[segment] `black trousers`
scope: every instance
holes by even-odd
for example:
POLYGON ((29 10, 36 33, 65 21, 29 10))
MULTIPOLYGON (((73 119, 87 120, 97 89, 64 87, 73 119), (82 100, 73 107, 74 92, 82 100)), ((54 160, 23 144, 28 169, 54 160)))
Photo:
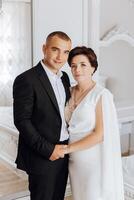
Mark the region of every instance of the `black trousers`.
POLYGON ((51 167, 47 170, 49 171, 45 171, 44 174, 29 174, 29 187, 31 200, 64 200, 65 191, 67 182, 68 174, 68 155, 64 155, 66 156, 63 158, 61 158, 55 161, 51 161, 52 163, 51 167))

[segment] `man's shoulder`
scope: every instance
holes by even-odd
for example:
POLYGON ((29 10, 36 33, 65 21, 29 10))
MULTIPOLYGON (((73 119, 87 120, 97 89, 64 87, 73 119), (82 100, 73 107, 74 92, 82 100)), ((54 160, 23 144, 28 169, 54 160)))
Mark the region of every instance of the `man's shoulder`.
POLYGON ((25 78, 28 79, 26 78, 31 79, 33 77, 36 70, 36 68, 38 68, 39 63, 38 65, 34 66, 31 68, 25 71, 17 76, 16 79, 21 79, 25 78))

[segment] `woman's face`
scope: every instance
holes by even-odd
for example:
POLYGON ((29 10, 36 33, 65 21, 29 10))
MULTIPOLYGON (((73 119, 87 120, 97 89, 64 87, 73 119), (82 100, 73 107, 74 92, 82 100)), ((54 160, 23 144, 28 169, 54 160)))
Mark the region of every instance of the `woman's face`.
POLYGON ((78 82, 90 80, 92 78, 92 74, 93 74, 95 68, 91 66, 91 65, 87 57, 86 56, 81 54, 82 55, 76 55, 72 60, 71 65, 71 69, 74 79, 78 82))

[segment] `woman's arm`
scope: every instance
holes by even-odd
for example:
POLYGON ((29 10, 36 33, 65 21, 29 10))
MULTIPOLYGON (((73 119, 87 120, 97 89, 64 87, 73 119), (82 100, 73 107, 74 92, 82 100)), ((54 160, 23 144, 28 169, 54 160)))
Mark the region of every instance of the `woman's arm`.
POLYGON ((72 153, 73 152, 82 150, 87 149, 97 144, 102 142, 103 140, 103 120, 102 103, 102 99, 101 97, 97 103, 96 108, 96 125, 94 131, 89 134, 80 140, 77 141, 73 143, 68 145, 65 151, 67 153, 65 154, 70 153, 72 153))

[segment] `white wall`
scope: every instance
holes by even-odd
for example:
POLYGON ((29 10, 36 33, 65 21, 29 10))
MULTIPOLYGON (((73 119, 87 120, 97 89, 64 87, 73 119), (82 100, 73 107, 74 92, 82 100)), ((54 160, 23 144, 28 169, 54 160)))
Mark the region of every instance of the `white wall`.
MULTIPOLYGON (((71 37, 73 42, 73 46, 85 44, 86 45, 93 45, 90 39, 92 30, 93 31, 96 36, 95 31, 100 33, 100 38, 115 25, 119 25, 132 34, 134 34, 134 27, 132 21, 134 18, 134 6, 130 6, 130 0, 102 0, 98 1, 86 0, 67 0, 69 1, 61 0, 37 0, 39 1, 33 0, 33 61, 35 65, 42 57, 42 49, 41 51, 42 44, 49 33, 56 30, 61 30, 67 33, 71 37), (100 2, 100 27, 94 29, 95 26, 99 26, 98 22, 95 18, 97 16, 99 17, 98 11, 91 10, 93 4, 96 4, 100 2), (91 19, 91 14, 94 11, 94 19, 91 19)), ((134 94, 132 94, 133 84, 129 84, 128 80, 133 81, 134 68, 133 67, 134 63, 133 58, 133 48, 125 42, 120 41, 113 44, 109 47, 104 48, 100 48, 98 54, 100 59, 99 66, 99 70, 101 74, 108 76, 108 87, 113 93, 117 101, 130 99, 134 99, 134 94)), ((71 78, 72 83, 73 81, 69 67, 66 65, 63 70, 67 71, 71 78)))
MULTIPOLYGON (((73 42, 73 46, 80 45, 82 45, 83 41, 83 22, 82 24, 83 18, 83 4, 82 0, 67 0, 69 1, 61 0, 40 0, 36 1, 33 1, 33 34, 34 32, 33 39, 33 61, 35 65, 42 57, 42 51, 41 49, 46 37, 49 33, 54 31, 59 30, 66 32, 71 38, 73 42)), ((69 67, 66 67, 65 70, 66 72, 67 70, 71 77, 71 75, 69 67)))
MULTIPOLYGON (((89 9, 89 5, 91 0, 90 1, 86 0, 67 0, 69 1, 61 0, 33 0, 33 60, 34 66, 42 57, 42 45, 46 37, 49 33, 54 31, 59 30, 66 32, 71 38, 73 43, 73 47, 79 45, 88 45, 88 24, 90 20, 89 13, 90 15, 89 9)), ((70 70, 70 69, 67 64, 64 68, 65 71, 67 71, 71 79, 71 83, 73 80, 70 70)))
POLYGON ((100 73, 104 74, 109 77, 108 78, 107 82, 107 86, 114 94, 116 102, 117 101, 123 101, 134 100, 134 91, 133 93, 134 85, 134 48, 129 45, 128 43, 120 41, 114 43, 110 46, 101 48, 100 53, 100 73))
POLYGON ((50 0, 40 0, 36 1, 33 1, 33 7, 34 11, 33 15, 34 35, 34 42, 33 40, 34 46, 34 63, 42 57, 41 48, 42 45, 45 40, 47 35, 51 32, 58 30, 64 31, 65 32, 72 38, 73 42, 74 45, 83 43, 82 42, 82 1, 80 0, 75 0, 71 1, 71 0, 66 1, 62 0, 54 0, 56 1, 50 0))
MULTIPOLYGON (((134 53, 134 48, 130 45, 127 43, 123 41, 117 41, 110 46, 104 48, 100 48, 100 73, 104 74, 108 76, 107 86, 113 93, 115 97, 116 101, 130 101, 130 100, 134 102, 134 96, 133 89, 134 81, 133 77, 134 71, 134 61, 133 57, 134 53)), ((108 0, 102 0, 101 7, 100 28, 100 38, 114 26, 117 25, 122 27, 122 29, 123 29, 134 37, 134 26, 133 22, 134 16, 134 3, 133 6, 130 4, 130 0, 112 0, 114 1, 108 0)))
POLYGON ((130 4, 131 0, 101 0, 101 10, 100 23, 101 21, 100 28, 100 37, 108 30, 113 26, 117 24, 120 24, 125 28, 131 33, 134 34, 134 27, 133 23, 134 15, 134 2, 132 7, 131 2, 130 4))

